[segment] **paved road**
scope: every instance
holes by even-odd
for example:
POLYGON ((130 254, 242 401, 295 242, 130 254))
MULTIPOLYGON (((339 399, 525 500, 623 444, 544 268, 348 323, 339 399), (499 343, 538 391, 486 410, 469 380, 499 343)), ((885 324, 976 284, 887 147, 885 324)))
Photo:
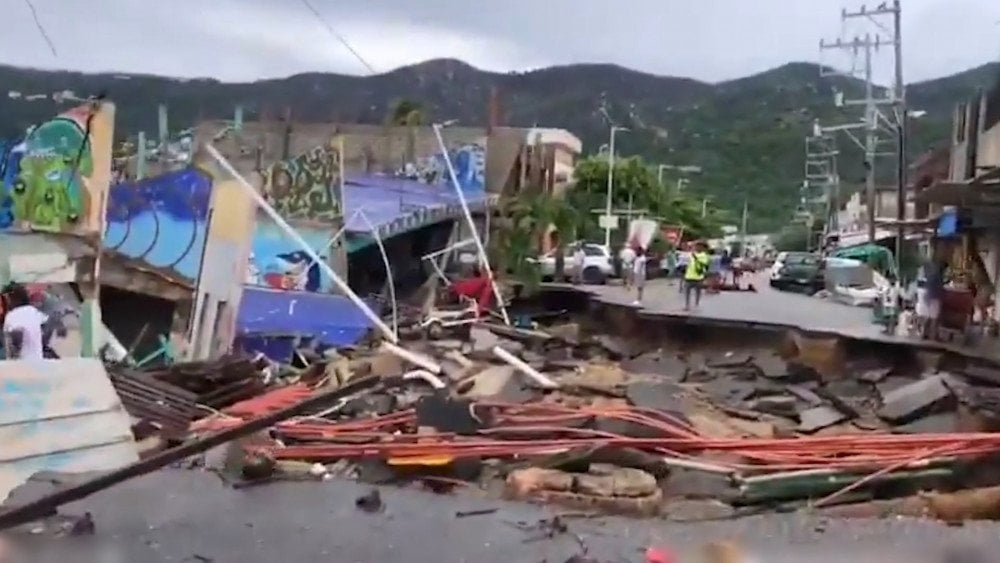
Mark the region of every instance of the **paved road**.
MULTIPOLYGON (((689 312, 684 312, 684 295, 679 291, 679 282, 660 279, 648 281, 642 306, 643 312, 681 315, 721 321, 768 323, 797 327, 809 330, 827 330, 854 336, 874 336, 879 334, 881 328, 871 323, 871 309, 852 307, 828 300, 794 293, 777 291, 769 287, 766 276, 759 275, 752 280, 758 292, 723 292, 712 295, 703 295, 701 306, 689 312)), ((605 285, 601 286, 574 286, 591 293, 604 302, 627 305, 635 301, 635 293, 628 291, 621 285, 605 285)), ((560 283, 559 287, 572 287, 560 283)))
MULTIPOLYGON (((180 470, 165 470, 118 486, 65 509, 64 513, 92 512, 98 533, 94 538, 41 541, 34 537, 29 560, 89 562, 208 562, 217 563, 292 562, 385 563, 461 562, 480 563, 540 562, 561 563, 579 549, 569 535, 546 541, 525 542, 529 535, 505 522, 534 522, 551 514, 547 509, 527 504, 490 501, 471 494, 440 496, 425 492, 387 488, 381 492, 387 508, 382 514, 367 514, 356 509, 353 500, 367 490, 353 482, 281 483, 236 491, 224 487, 213 474, 180 470), (455 511, 499 507, 496 514, 456 519, 455 511)), ((861 563, 939 563, 941 550, 956 544, 1000 547, 996 524, 971 524, 958 528, 914 520, 858 521, 827 521, 803 516, 781 515, 722 522, 683 524, 633 519, 571 520, 571 530, 581 536, 599 561, 642 562, 641 551, 651 544, 671 546, 683 553, 695 550, 707 541, 733 538, 753 548, 765 563, 861 563)))

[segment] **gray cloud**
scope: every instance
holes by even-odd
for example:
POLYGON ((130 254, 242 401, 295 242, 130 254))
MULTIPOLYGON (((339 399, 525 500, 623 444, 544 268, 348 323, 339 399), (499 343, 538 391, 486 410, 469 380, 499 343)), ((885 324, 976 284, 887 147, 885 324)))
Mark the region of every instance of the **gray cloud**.
MULTIPOLYGON (((845 0, 536 0, 475 1, 466 0, 310 0, 320 12, 379 71, 434 57, 460 58, 482 68, 503 71, 577 62, 610 62, 653 73, 685 76, 714 81, 742 76, 795 60, 819 60, 818 39, 835 37, 841 32, 840 9, 859 5, 845 0)), ((226 80, 246 80, 312 71, 364 74, 366 69, 322 27, 299 0, 172 0, 165 2, 142 0, 34 0, 38 13, 59 52, 54 58, 32 23, 30 12, 21 0, 6 0, 5 31, 0 36, 0 60, 9 64, 82 70, 113 70, 187 76, 211 76, 226 80)), ((960 71, 1000 57, 1000 3, 995 0, 903 0, 905 75, 910 82, 960 71)), ((885 53, 877 60, 879 77, 889 77, 891 60, 885 53)), ((856 23, 846 30, 847 34, 868 32, 856 23)), ((844 65, 847 59, 826 57, 824 61, 844 65)))

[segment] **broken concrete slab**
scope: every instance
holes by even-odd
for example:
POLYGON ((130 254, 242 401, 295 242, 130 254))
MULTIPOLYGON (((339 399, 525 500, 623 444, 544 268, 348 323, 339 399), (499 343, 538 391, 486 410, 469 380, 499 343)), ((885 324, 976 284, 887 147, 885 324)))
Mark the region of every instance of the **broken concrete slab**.
POLYGON ((621 337, 610 335, 599 335, 593 340, 605 350, 611 359, 627 359, 632 357, 633 345, 626 339, 621 337))
POLYGON ((787 391, 811 407, 815 407, 823 404, 824 402, 823 398, 805 385, 791 385, 787 387, 787 391))
POLYGON ((771 395, 758 398, 750 402, 750 408, 755 411, 776 416, 788 418, 797 418, 799 410, 799 402, 795 397, 786 395, 771 395))
POLYGON ((761 353, 754 355, 752 362, 758 369, 761 376, 771 379, 787 379, 791 374, 787 363, 784 358, 772 352, 773 353, 761 353))
POLYGON ((879 383, 886 379, 893 371, 893 368, 887 368, 883 367, 863 371, 857 376, 857 380, 868 383, 875 384, 879 383))
POLYGON ((753 383, 743 380, 726 377, 716 377, 701 386, 701 390, 713 400, 716 404, 725 405, 738 405, 749 399, 756 393, 756 389, 753 383))
POLYGON ((656 352, 651 352, 621 363, 622 368, 632 373, 656 375, 678 382, 683 380, 688 370, 687 362, 675 354, 656 352))
POLYGON ((673 383, 664 381, 640 381, 629 384, 626 388, 626 397, 632 405, 644 408, 654 409, 674 415, 683 415, 684 409, 683 399, 685 392, 683 388, 673 383))
POLYGON ((893 427, 891 432, 906 434, 943 433, 953 433, 959 431, 960 419, 958 412, 949 412, 933 414, 919 418, 909 423, 893 427))
POLYGON ((549 333, 552 337, 560 339, 571 343, 575 343, 579 342, 581 331, 579 323, 571 322, 550 326, 545 328, 545 332, 549 333))
POLYGON ((472 399, 481 399, 489 397, 494 397, 500 394, 507 385, 513 380, 516 384, 515 375, 516 371, 513 366, 505 365, 495 365, 487 368, 469 377, 469 387, 462 386, 459 394, 472 399))
POLYGON ((729 351, 706 359, 705 363, 706 367, 715 368, 730 368, 750 365, 752 360, 752 355, 742 352, 735 352, 729 351))
POLYGON ((799 413, 800 423, 797 431, 804 433, 813 433, 823 429, 840 423, 848 419, 848 415, 830 406, 819 406, 804 410, 799 413))
POLYGON ((883 405, 877 413, 879 417, 895 424, 901 424, 909 422, 933 412, 939 412, 955 406, 956 398, 952 391, 945 382, 945 377, 937 375, 895 389, 883 395, 883 405))
POLYGON ((381 377, 394 377, 401 376, 404 372, 404 363, 402 359, 392 353, 386 352, 380 352, 369 359, 370 370, 370 374, 381 377))

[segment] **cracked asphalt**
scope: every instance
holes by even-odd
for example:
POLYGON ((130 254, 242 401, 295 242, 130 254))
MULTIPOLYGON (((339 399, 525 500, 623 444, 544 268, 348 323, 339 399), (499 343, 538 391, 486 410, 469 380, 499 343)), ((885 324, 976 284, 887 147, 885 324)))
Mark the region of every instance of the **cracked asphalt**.
MULTIPOLYGON (((572 534, 537 541, 511 523, 532 522, 552 516, 556 508, 491 500, 471 492, 445 496, 417 490, 382 488, 385 511, 371 514, 358 510, 353 502, 369 488, 347 481, 277 483, 239 490, 228 488, 214 474, 170 468, 123 484, 61 510, 67 514, 93 513, 98 535, 85 538, 42 539, 38 536, 14 535, 21 550, 19 561, 115 562, 319 562, 357 563, 426 562, 563 562, 581 549, 572 534), (457 518, 455 512, 497 507, 495 514, 457 518)), ((925 563, 941 562, 942 551, 952 545, 1000 549, 998 527, 992 523, 974 523, 952 528, 935 522, 912 520, 833 520, 788 514, 727 521, 689 523, 611 518, 569 520, 570 530, 581 538, 597 561, 643 561, 643 551, 650 545, 668 547, 681 554, 690 554, 708 541, 733 538, 751 549, 763 563, 807 562, 828 563, 925 563)))

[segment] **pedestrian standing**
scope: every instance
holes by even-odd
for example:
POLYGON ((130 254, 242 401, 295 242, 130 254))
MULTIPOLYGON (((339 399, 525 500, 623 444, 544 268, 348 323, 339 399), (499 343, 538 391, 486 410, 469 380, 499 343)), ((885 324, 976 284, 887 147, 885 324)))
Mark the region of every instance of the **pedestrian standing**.
POLYGON ((621 268, 624 285, 627 289, 631 287, 633 277, 632 272, 635 259, 637 255, 636 251, 626 242, 623 246, 619 254, 619 258, 621 262, 621 268))
POLYGON ((678 285, 680 293, 684 294, 685 288, 684 275, 690 262, 692 252, 686 250, 679 253, 677 259, 677 266, 675 275, 681 280, 678 285))
POLYGON ((695 299, 695 307, 699 307, 703 286, 710 267, 710 258, 707 252, 707 247, 704 243, 700 242, 692 254, 684 275, 685 299, 685 311, 691 311, 691 296, 694 295, 695 299))
POLYGON ((633 304, 636 305, 641 305, 643 297, 647 271, 647 257, 644 249, 639 248, 633 263, 632 278, 634 284, 637 292, 636 299, 633 304))
POLYGON ((573 255, 573 284, 579 284, 583 283, 583 273, 585 266, 586 255, 582 245, 578 245, 573 255))
POLYGON ((3 293, 6 303, 4 308, 3 329, 3 340, 5 356, 8 359, 39 360, 44 358, 43 326, 49 318, 30 303, 30 296, 26 288, 22 284, 12 283, 5 288, 3 293))

